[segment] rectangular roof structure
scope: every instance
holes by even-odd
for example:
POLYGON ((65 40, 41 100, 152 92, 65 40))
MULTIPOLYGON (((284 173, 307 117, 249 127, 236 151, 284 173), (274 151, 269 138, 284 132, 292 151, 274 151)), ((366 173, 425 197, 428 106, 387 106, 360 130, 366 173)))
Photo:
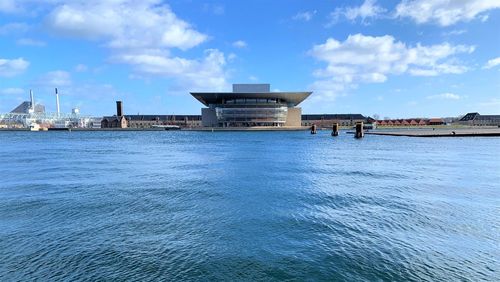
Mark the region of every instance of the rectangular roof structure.
POLYGON ((270 92, 270 84, 233 84, 232 88, 234 93, 246 93, 250 92, 261 93, 266 93, 270 92))
POLYGON ((206 106, 218 104, 223 104, 223 101, 233 99, 275 99, 288 104, 289 108, 296 106, 306 99, 313 92, 270 92, 270 84, 233 84, 233 92, 190 92, 190 94, 203 104, 206 106))
POLYGON ((223 92, 190 92, 190 94, 207 107, 211 104, 220 104, 223 99, 279 99, 293 106, 297 106, 299 104, 309 96, 313 92, 271 92, 259 93, 251 92, 253 93, 244 92, 246 93, 223 92))

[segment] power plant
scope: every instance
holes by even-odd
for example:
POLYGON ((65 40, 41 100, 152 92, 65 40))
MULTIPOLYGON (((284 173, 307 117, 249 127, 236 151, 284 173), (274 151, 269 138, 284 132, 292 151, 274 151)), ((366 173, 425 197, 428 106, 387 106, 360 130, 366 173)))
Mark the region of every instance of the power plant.
POLYGON ((56 108, 56 112, 45 112, 45 106, 41 104, 36 104, 35 97, 33 90, 29 90, 30 97, 30 101, 24 101, 11 111, 11 112, 3 114, 0 113, 0 128, 38 128, 42 129, 55 128, 77 128, 100 127, 101 118, 94 118, 87 116, 81 116, 78 108, 73 108, 71 113, 62 113, 60 109, 60 103, 59 92, 57 88, 55 88, 56 108))

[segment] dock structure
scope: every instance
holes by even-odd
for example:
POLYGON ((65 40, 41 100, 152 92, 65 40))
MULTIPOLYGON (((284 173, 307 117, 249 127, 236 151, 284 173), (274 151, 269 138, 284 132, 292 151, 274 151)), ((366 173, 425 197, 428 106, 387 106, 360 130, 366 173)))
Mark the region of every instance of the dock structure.
POLYGON ((357 122, 355 128, 356 129, 355 134, 355 138, 362 138, 364 137, 364 133, 363 122, 357 122))
POLYGON ((500 128, 452 128, 448 129, 435 129, 413 130, 376 131, 365 132, 367 134, 374 135, 395 136, 418 137, 482 137, 500 137, 500 128))
POLYGON ((339 124, 337 123, 333 123, 332 130, 332 131, 331 135, 334 136, 338 136, 339 132, 338 133, 339 128, 339 124))
POLYGON ((311 127, 311 134, 316 134, 317 132, 317 127, 314 123, 311 127))

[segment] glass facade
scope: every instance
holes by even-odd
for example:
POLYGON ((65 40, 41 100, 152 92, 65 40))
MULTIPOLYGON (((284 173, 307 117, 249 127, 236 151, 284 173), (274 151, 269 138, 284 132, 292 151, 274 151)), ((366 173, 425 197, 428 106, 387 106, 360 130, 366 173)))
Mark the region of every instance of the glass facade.
POLYGON ((279 100, 275 99, 232 99, 230 100, 226 100, 223 104, 215 105, 214 106, 216 113, 217 120, 220 126, 227 127, 239 127, 262 126, 280 126, 284 125, 286 121, 288 108, 286 104, 282 104, 279 100))
POLYGON ((257 127, 297 127, 301 126, 301 109, 297 107, 301 102, 309 96, 312 92, 280 92, 282 91, 270 92, 270 84, 233 84, 233 92, 190 92, 191 95, 208 108, 202 108, 202 127, 257 127))

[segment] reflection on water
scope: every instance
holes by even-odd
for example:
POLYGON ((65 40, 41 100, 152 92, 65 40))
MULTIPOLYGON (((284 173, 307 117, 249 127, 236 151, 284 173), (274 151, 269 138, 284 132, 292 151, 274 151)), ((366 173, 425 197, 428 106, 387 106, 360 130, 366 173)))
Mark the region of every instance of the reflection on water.
POLYGON ((270 280, 429 280, 494 280, 498 277, 500 184, 500 138, 440 138, 436 139, 372 136, 357 140, 343 133, 334 139, 325 131, 314 135, 304 132, 14 132, 0 133, 0 280, 97 280, 102 279, 157 280, 173 279, 186 280, 270 280))

